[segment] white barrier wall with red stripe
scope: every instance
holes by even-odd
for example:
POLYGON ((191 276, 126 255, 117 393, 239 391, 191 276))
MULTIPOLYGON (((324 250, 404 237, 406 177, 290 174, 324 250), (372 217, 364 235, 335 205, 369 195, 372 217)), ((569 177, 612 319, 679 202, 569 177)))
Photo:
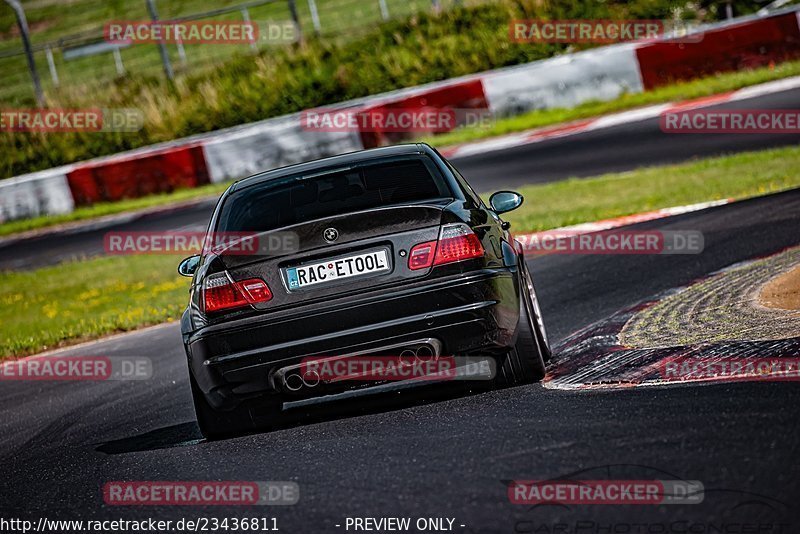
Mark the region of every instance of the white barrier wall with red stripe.
POLYGON ((251 126, 232 130, 210 138, 202 145, 211 182, 220 182, 244 177, 260 171, 343 153, 359 150, 363 148, 357 132, 315 132, 302 130, 298 114, 287 117, 265 121, 251 126))
POLYGON ((22 219, 45 215, 65 214, 74 210, 75 204, 67 179, 67 172, 73 167, 69 166, 46 170, 0 181, 0 222, 9 220, 22 219))
POLYGON ((484 90, 492 112, 497 116, 511 116, 538 109, 559 108, 570 108, 591 100, 612 100, 624 93, 638 93, 644 91, 636 55, 636 44, 621 44, 565 55, 484 74, 483 79, 484 90))
MULTIPOLYGON (((796 7, 765 16, 752 16, 704 27, 701 38, 687 44, 667 40, 619 44, 354 100, 326 108, 367 110, 401 108, 488 108, 496 116, 510 116, 534 109, 572 107, 589 100, 610 100, 625 92, 634 93, 719 70, 734 70, 800 57, 800 17, 796 7)), ((388 138, 373 132, 324 132, 303 130, 299 113, 171 142, 0 181, 0 222, 39 215, 69 213, 76 206, 170 190, 235 179, 276 167, 386 143, 388 138)), ((484 142, 480 150, 500 148, 509 140, 484 142)))

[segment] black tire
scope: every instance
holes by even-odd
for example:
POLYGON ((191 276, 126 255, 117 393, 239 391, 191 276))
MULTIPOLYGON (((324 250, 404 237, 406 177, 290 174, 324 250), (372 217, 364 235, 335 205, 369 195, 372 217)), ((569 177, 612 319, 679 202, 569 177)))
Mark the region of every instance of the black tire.
POLYGON ((552 353, 541 312, 534 284, 527 267, 522 259, 522 264, 523 286, 527 285, 529 295, 531 302, 531 316, 537 341, 541 355, 545 363, 549 363, 552 358, 552 353))
POLYGON ((254 430, 254 425, 249 410, 245 405, 231 411, 220 411, 213 408, 207 401, 205 396, 198 386, 190 370, 190 380, 197 422, 201 432, 206 439, 213 440, 237 435, 254 430))
POLYGON ((546 373, 544 360, 541 351, 536 329, 536 325, 532 318, 532 301, 527 294, 524 273, 520 285, 520 312, 516 342, 514 348, 507 353, 498 369, 495 381, 498 386, 505 387, 534 383, 542 379, 546 373))

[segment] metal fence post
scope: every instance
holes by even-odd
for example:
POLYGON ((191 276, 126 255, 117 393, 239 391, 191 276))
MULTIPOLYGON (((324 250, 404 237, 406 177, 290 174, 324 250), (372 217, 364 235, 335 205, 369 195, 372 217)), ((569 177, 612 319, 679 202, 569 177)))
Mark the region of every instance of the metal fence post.
POLYGON ((288 0, 288 5, 292 19, 297 29, 298 33, 299 41, 303 41, 302 29, 299 16, 297 10, 297 8, 295 0, 288 0))
MULTIPOLYGON (((166 45, 162 39, 158 44, 165 74, 170 81, 174 81, 174 74, 166 46, 166 45)), ((159 20, 154 0, 146 0, 148 9, 152 20, 156 22, 159 20)))
POLYGON ((46 50, 46 56, 51 77, 54 86, 57 87, 60 85, 60 82, 55 64, 53 55, 51 47, 47 45, 46 50))
POLYGON ((38 107, 42 108, 45 107, 45 99, 40 80, 36 66, 30 41, 29 30, 24 11, 18 0, 5 0, 14 9, 16 18, 20 29, 21 36, 26 54, 28 65, 31 75, 38 107))
POLYGON ((386 0, 379 0, 379 4, 382 18, 384 21, 388 21, 390 17, 386 0))
POLYGON ((321 31, 321 25, 318 12, 317 7, 315 0, 307 0, 310 11, 313 26, 316 34, 319 34, 321 31))
POLYGON ((125 70, 119 46, 115 46, 113 50, 113 58, 114 56, 116 70, 118 75, 121 76, 125 74, 125 70))
POLYGON ((176 44, 179 58, 183 66, 186 67, 187 65, 187 58, 184 46, 182 40, 179 38, 176 39, 176 44))
POLYGON ((730 19, 734 18, 733 15, 733 11, 732 0, 727 0, 725 5, 726 15, 726 19, 730 20, 730 19))
MULTIPOLYGON (((241 9, 241 11, 242 17, 244 22, 248 24, 252 23, 251 22, 249 11, 246 6, 241 9)), ((258 49, 258 44, 254 41, 253 40, 250 44, 251 49, 255 51, 258 49)))

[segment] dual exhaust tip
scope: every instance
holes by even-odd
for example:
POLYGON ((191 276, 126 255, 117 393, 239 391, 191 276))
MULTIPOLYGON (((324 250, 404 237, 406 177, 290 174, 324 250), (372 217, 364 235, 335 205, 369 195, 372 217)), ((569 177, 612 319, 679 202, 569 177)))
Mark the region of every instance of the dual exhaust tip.
MULTIPOLYGON (((314 370, 310 370, 304 373, 288 373, 283 375, 282 382, 287 391, 296 392, 304 387, 309 388, 313 388, 320 384, 321 378, 318 372, 314 370)), ((428 362, 436 359, 436 353, 433 347, 429 345, 421 345, 415 348, 407 348, 401 351, 399 355, 399 360, 410 364, 415 361, 424 362, 428 362)))
POLYGON ((293 392, 299 391, 303 386, 310 388, 317 386, 321 380, 319 374, 315 371, 311 370, 303 374, 295 373, 284 376, 283 381, 285 388, 293 392))
POLYGON ((422 345, 414 349, 406 349, 402 351, 399 356, 400 361, 404 361, 408 363, 412 363, 415 360, 422 362, 427 362, 433 360, 436 356, 434 351, 429 345, 422 345))

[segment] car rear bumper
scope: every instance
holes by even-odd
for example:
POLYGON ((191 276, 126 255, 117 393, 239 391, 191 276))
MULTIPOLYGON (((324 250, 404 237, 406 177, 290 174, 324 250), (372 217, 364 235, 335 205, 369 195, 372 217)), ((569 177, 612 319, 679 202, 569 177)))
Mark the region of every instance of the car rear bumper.
POLYGON ((198 385, 214 407, 229 410, 249 398, 278 393, 275 374, 283 368, 300 364, 303 358, 369 353, 390 346, 399 346, 425 339, 435 340, 444 356, 495 355, 504 353, 513 345, 519 316, 519 290, 515 268, 496 268, 469 272, 430 281, 424 281, 366 295, 332 300, 323 306, 294 307, 290 310, 204 328, 189 336, 186 346, 190 367, 198 385))

